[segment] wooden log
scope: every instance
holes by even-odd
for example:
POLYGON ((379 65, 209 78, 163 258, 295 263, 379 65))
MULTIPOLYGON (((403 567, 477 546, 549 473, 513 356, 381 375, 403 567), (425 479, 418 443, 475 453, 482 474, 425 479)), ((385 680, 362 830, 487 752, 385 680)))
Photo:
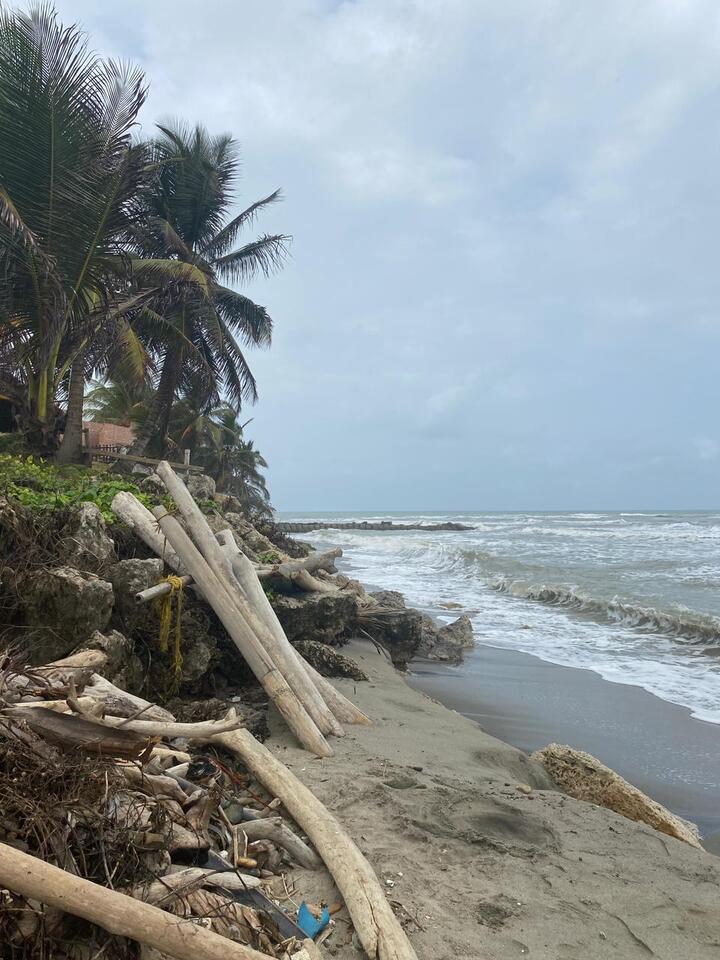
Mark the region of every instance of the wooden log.
POLYGON ((372 868, 340 823, 305 785, 300 782, 275 756, 245 729, 215 737, 214 741, 235 754, 259 781, 274 795, 279 798, 292 817, 308 836, 326 865, 343 897, 362 945, 371 960, 417 960, 417 956, 393 911, 372 868))
POLYGON ((273 817, 243 822, 236 828, 250 842, 263 839, 271 840, 275 844, 285 849, 295 862, 308 869, 315 870, 322 866, 320 859, 309 846, 285 825, 281 817, 273 817))
POLYGON ((22 720, 36 733, 44 739, 66 751, 81 751, 94 754, 127 759, 137 759, 152 747, 148 737, 131 729, 116 730, 98 721, 90 720, 83 716, 62 713, 42 708, 33 709, 27 706, 14 706, 4 710, 2 714, 16 720, 22 720))
POLYGON ((342 735, 342 730, 297 659, 284 633, 279 636, 268 628, 263 618, 258 615, 252 603, 238 585, 230 562, 185 484, 173 471, 166 461, 157 467, 157 473, 178 507, 196 544, 212 571, 223 586, 250 629, 254 633, 321 734, 342 735))
POLYGON ((156 704, 152 704, 142 698, 129 693, 116 686, 105 678, 96 673, 91 676, 90 682, 83 688, 83 695, 92 697, 102 702, 107 712, 115 716, 126 717, 135 717, 141 715, 144 720, 175 721, 174 715, 156 704))
POLYGON ((89 921, 115 935, 125 937, 160 950, 179 960, 271 960, 267 955, 223 937, 199 925, 186 922, 153 906, 69 873, 3 843, 0 847, 0 885, 24 897, 33 899, 89 921))
MULTIPOLYGON (((229 716, 219 721, 204 721, 191 723, 134 719, 130 720, 118 717, 106 716, 99 723, 107 727, 120 728, 142 734, 148 737, 154 737, 171 739, 180 738, 203 741, 215 733, 229 732, 243 725, 243 719, 236 716, 229 716)), ((183 755, 177 751, 172 751, 174 756, 183 755)))
MULTIPOLYGON (((285 641, 312 681, 315 688, 339 724, 346 723, 370 725, 371 720, 322 676, 291 646, 279 621, 265 593, 252 564, 244 554, 238 549, 231 531, 221 531, 217 537, 222 540, 223 550, 231 551, 233 544, 235 548, 232 558, 233 573, 250 601, 280 642, 285 641)), ((333 557, 338 555, 336 551, 329 551, 333 557)))
POLYGON ((364 725, 372 725, 372 719, 365 714, 351 701, 340 692, 327 678, 322 676, 314 667, 301 657, 306 668, 333 713, 340 722, 364 725))
POLYGON ((232 892, 241 892, 261 887, 262 882, 260 878, 231 871, 213 871, 206 868, 190 867, 175 867, 176 872, 171 872, 157 880, 131 888, 130 895, 145 902, 157 905, 171 900, 177 896, 181 896, 189 890, 204 886, 214 887, 232 892))
POLYGON ((333 561, 342 556, 343 552, 339 546, 322 553, 314 553, 303 559, 285 561, 281 563, 263 567, 258 570, 258 575, 261 579, 265 577, 277 576, 281 578, 291 579, 294 574, 300 571, 304 571, 311 574, 321 570, 332 573, 338 572, 333 561))
MULTIPOLYGON (((160 598, 170 592, 172 588, 171 584, 165 580, 155 585, 137 593, 134 598, 139 602, 144 603, 160 598)), ((188 574, 181 577, 183 587, 191 586, 194 582, 188 574)))
POLYGON ((322 731, 337 736, 344 736, 344 731, 340 723, 329 708, 314 681, 310 676, 296 650, 292 647, 264 591, 251 562, 238 548, 231 529, 218 533, 219 547, 230 567, 235 587, 235 593, 241 595, 246 606, 253 611, 255 620, 260 621, 263 629, 262 638, 268 638, 276 661, 288 678, 288 682, 301 698, 308 711, 322 731))
MULTIPOLYGON (((260 580, 276 578, 290 580, 295 573, 306 571, 310 573, 320 570, 334 572, 334 559, 342 555, 342 551, 339 547, 321 554, 314 554, 304 560, 290 561, 280 565, 253 565, 257 575, 260 580), (286 570, 290 572, 278 572, 286 570)), ((162 597, 170 591, 171 587, 169 583, 163 582, 136 593, 136 600, 143 603, 162 597)), ((193 580, 189 575, 182 576, 183 586, 189 586, 193 584, 193 580)), ((226 531, 222 531, 215 536, 218 540, 226 531)), ((295 581, 296 585, 302 586, 302 582, 295 581)), ((313 578, 316 583, 321 582, 313 578)))
POLYGON ((139 538, 174 570, 182 575, 186 573, 179 558, 161 530, 156 519, 150 511, 135 498, 133 494, 126 491, 120 491, 114 496, 111 506, 112 511, 132 528, 139 538))
POLYGON ((241 615, 224 586, 216 576, 176 519, 159 508, 155 508, 155 516, 159 519, 161 527, 174 549, 187 565, 189 572, 216 613, 233 641, 300 743, 320 757, 332 755, 333 751, 267 652, 241 615))

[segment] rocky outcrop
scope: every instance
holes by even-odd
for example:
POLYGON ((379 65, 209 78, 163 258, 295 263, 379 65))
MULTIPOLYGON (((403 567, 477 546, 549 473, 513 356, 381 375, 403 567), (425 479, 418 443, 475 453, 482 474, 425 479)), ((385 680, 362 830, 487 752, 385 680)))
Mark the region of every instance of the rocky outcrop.
POLYGON ((163 574, 163 563, 158 557, 147 559, 129 559, 118 562, 108 571, 107 576, 113 587, 115 598, 115 606, 113 614, 113 620, 119 628, 130 634, 134 633, 141 625, 147 625, 148 618, 156 619, 155 608, 150 604, 139 604, 136 599, 136 594, 158 583, 163 574))
POLYGON ((567 746, 553 743, 531 755, 531 760, 541 763, 558 786, 569 796, 605 807, 631 820, 645 823, 662 833, 683 841, 693 846, 701 848, 697 827, 673 814, 660 804, 650 798, 590 754, 567 746))
POLYGON ((205 474, 189 473, 185 480, 186 485, 189 491, 196 500, 213 500, 216 490, 216 484, 213 478, 205 474))
POLYGON ((139 485, 141 491, 155 498, 159 499, 167 494, 163 483, 159 476, 153 472, 144 478, 139 485))
POLYGON ((31 664, 42 664, 61 658, 90 638, 95 631, 103 631, 108 625, 112 611, 114 598, 112 584, 92 574, 67 566, 62 566, 40 571, 27 577, 22 584, 26 624, 33 631, 28 646, 28 654, 31 664))
POLYGON ((68 525, 61 546, 63 557, 70 566, 95 572, 115 560, 115 543, 108 534, 102 513, 96 504, 84 501, 68 525))
POLYGON ((257 561, 262 560, 266 562, 279 562, 286 558, 285 554, 281 551, 266 537, 257 531, 253 525, 247 521, 243 515, 231 511, 224 514, 222 526, 226 527, 230 526, 236 535, 238 545, 249 558, 257 561))
POLYGON ((452 663, 458 663, 462 662, 465 650, 474 648, 474 644, 472 623, 468 617, 464 615, 449 624, 440 626, 429 616, 423 614, 422 633, 422 639, 416 655, 428 659, 452 663))
POLYGON ((354 593, 338 591, 330 593, 320 593, 276 594, 271 597, 271 602, 276 614, 290 641, 305 640, 317 640, 332 644, 342 643, 356 629, 358 620, 357 599, 354 593))
POLYGON ((106 635, 97 630, 79 649, 84 650, 101 650, 107 655, 108 661, 102 672, 103 676, 119 687, 131 693, 138 693, 142 686, 143 680, 143 672, 141 663, 134 650, 134 643, 117 630, 109 630, 106 635))
POLYGON ((397 667, 404 668, 411 659, 416 655, 422 640, 423 616, 419 611, 406 607, 403 595, 398 592, 385 590, 374 592, 367 596, 376 602, 372 605, 368 604, 361 607, 359 618, 361 625, 366 632, 388 649, 393 662, 397 667))
POLYGON ((336 677, 352 679, 358 681, 365 681, 369 678, 360 668, 354 660, 339 653, 330 645, 312 640, 301 640, 295 642, 294 646, 311 665, 322 675, 328 677, 336 677))

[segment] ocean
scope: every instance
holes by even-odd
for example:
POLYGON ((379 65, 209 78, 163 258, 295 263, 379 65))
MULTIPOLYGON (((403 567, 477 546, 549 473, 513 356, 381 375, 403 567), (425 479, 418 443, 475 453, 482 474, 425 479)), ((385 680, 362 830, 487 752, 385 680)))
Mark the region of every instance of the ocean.
POLYGON ((720 513, 696 512, 547 513, 282 513, 278 519, 304 521, 391 520, 398 523, 456 521, 475 528, 464 532, 323 530, 304 536, 320 549, 336 545, 343 547, 342 571, 375 588, 401 590, 411 604, 446 622, 465 612, 473 621, 476 643, 528 653, 555 664, 590 669, 609 681, 638 686, 667 702, 688 708, 697 719, 720 724, 720 513))

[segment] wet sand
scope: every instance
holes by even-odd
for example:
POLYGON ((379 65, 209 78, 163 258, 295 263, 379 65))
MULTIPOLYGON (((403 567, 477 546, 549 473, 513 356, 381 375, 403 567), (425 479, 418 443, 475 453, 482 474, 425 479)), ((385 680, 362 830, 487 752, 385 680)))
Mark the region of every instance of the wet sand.
MULTIPOLYGON (((332 741, 336 755, 319 761, 297 747, 286 726, 271 709, 269 747, 335 813, 373 866, 420 960, 534 960, 649 960, 716 960, 720 941, 720 859, 596 805, 575 800, 555 790, 545 771, 515 748, 492 737, 477 724, 411 688, 371 643, 355 640, 343 648, 367 674, 370 682, 334 681, 374 722, 372 726, 346 727, 346 737, 332 741)), ((296 869, 292 875, 297 899, 332 902, 340 899, 326 872, 296 869)), ((337 960, 358 960, 345 910, 336 915, 336 929, 323 949, 337 960)))
POLYGON ((694 719, 688 709, 665 702, 638 687, 608 682, 592 671, 555 665, 521 652, 478 644, 460 667, 446 667, 438 664, 413 662, 409 683, 479 724, 484 731, 529 753, 551 742, 565 743, 593 754, 632 783, 676 813, 698 825, 707 847, 720 854, 720 726, 694 719))

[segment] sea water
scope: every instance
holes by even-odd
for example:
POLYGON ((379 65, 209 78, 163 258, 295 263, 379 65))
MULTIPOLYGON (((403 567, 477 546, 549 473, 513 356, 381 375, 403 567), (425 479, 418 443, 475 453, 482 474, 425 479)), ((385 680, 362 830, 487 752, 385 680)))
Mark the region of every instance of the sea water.
POLYGON ((638 686, 671 703, 687 707, 699 719, 720 724, 720 513, 671 512, 560 513, 490 513, 280 514, 279 520, 318 521, 390 520, 399 523, 435 523, 450 520, 473 526, 467 531, 400 530, 380 531, 329 529, 305 535, 320 550, 339 545, 345 553, 340 565, 344 572, 376 588, 402 590, 409 605, 423 608, 444 622, 465 613, 473 620, 476 642, 528 652, 552 663, 594 670, 607 680, 638 686))

